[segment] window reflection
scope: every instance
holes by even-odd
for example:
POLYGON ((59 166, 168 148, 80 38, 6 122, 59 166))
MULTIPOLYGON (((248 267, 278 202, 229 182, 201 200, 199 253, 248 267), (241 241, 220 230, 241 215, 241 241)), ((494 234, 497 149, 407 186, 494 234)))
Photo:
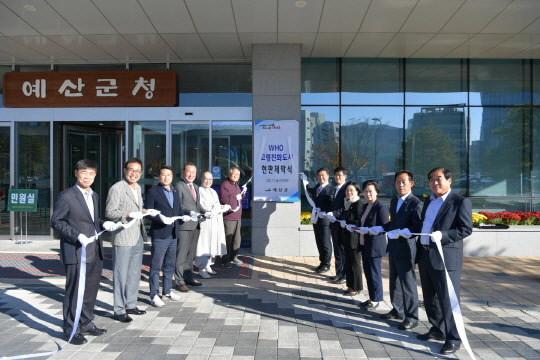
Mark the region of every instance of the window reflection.
POLYGON ((302 79, 301 102, 306 105, 313 104, 336 105, 339 103, 339 68, 338 59, 330 58, 332 59, 302 58, 301 77, 302 79))
POLYGON ((159 168, 166 163, 166 130, 164 121, 159 121, 155 122, 130 122, 130 133, 132 148, 131 154, 134 157, 140 158, 143 163, 143 173, 139 181, 144 194, 150 188, 159 182, 158 177, 159 168))
POLYGON ((392 195, 396 193, 394 183, 394 175, 396 171, 401 169, 402 164, 403 112, 402 107, 342 107, 341 141, 341 165, 348 169, 348 179, 360 183, 372 179, 377 180, 381 187, 380 195, 392 195))
POLYGON ((467 98, 466 67, 463 60, 459 59, 409 59, 406 64, 406 86, 405 101, 406 105, 426 105, 467 104, 467 98))
POLYGON ((428 107, 406 107, 406 168, 415 174, 415 185, 413 189, 415 194, 430 194, 429 184, 427 180, 427 175, 432 168, 439 167, 448 168, 452 174, 452 189, 464 195, 466 189, 466 169, 467 149, 466 145, 467 133, 467 125, 464 107, 444 106, 430 106, 428 107))
POLYGON ((491 105, 515 105, 530 104, 531 100, 530 75, 530 69, 529 62, 525 62, 521 60, 480 60, 470 59, 470 105, 488 106, 491 105))
POLYGON ((339 111, 338 107, 303 107, 301 113, 300 134, 301 132, 300 147, 300 167, 310 179, 315 177, 317 169, 324 167, 330 170, 338 166, 339 162, 338 156, 339 134, 339 111))
POLYGON ((471 140, 470 161, 471 165, 469 183, 471 196, 529 196, 529 180, 528 171, 530 160, 528 143, 529 139, 529 111, 519 108, 496 108, 484 107, 484 108, 470 108, 471 122, 471 140))
POLYGON ((210 126, 208 122, 202 122, 195 124, 191 124, 185 123, 171 125, 171 142, 172 164, 175 176, 174 183, 181 180, 183 167, 187 162, 191 162, 197 165, 197 178, 200 179, 202 172, 209 169, 208 163, 209 155, 209 130, 210 126))
POLYGON ((540 109, 537 108, 533 110, 532 132, 531 136, 532 142, 532 180, 531 178, 533 196, 540 196, 540 109))
POLYGON ((403 84, 400 63, 400 59, 343 59, 342 64, 342 104, 353 105, 399 105, 403 104, 403 84))
MULTIPOLYGON (((17 157, 15 173, 16 175, 16 188, 23 189, 38 189, 37 212, 28 212, 28 235, 50 235, 50 123, 46 122, 24 122, 22 123, 16 123, 16 149, 17 157)), ((15 216, 16 233, 20 231, 19 217, 15 216)))

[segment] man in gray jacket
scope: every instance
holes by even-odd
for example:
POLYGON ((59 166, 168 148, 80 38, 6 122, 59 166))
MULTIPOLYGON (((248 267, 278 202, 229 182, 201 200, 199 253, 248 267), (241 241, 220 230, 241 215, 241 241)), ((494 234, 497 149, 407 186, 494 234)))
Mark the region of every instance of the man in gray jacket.
MULTIPOLYGON (((189 289, 187 286, 202 286, 202 283, 193 278, 193 262, 195 257, 200 230, 198 216, 196 221, 187 221, 179 225, 179 230, 175 274, 175 283, 177 290, 188 293, 189 289)), ((205 214, 206 212, 200 204, 199 187, 193 183, 197 174, 197 169, 194 163, 185 163, 183 170, 183 179, 177 183, 176 188, 178 191, 184 214, 189 215, 192 213, 205 214)))
POLYGON ((134 221, 129 228, 121 228, 113 232, 112 238, 113 250, 113 273, 114 319, 126 323, 133 321, 129 315, 141 315, 147 312, 136 307, 140 281, 144 243, 147 237, 142 220, 144 211, 141 192, 141 188, 137 182, 141 176, 142 164, 141 159, 133 158, 126 162, 123 169, 125 177, 110 188, 106 203, 106 217, 112 221, 116 222, 120 221, 125 224, 134 221))

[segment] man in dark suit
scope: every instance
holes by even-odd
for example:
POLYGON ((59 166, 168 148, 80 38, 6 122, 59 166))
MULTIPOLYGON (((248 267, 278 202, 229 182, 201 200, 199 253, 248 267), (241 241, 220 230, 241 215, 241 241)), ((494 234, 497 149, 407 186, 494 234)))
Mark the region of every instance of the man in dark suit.
MULTIPOLYGON (((330 226, 331 235, 335 261, 335 277, 331 278, 332 282, 336 284, 342 284, 346 282, 345 267, 345 257, 343 241, 343 234, 340 223, 334 221, 330 226)), ((344 210, 344 204, 347 174, 347 170, 343 167, 338 167, 334 169, 334 177, 336 184, 333 196, 332 210, 331 214, 338 219, 340 215, 344 210)))
POLYGON ((103 246, 101 238, 95 239, 96 234, 100 232, 102 228, 98 207, 98 196, 90 187, 94 181, 98 165, 92 160, 85 159, 77 162, 75 168, 76 185, 61 192, 58 197, 51 219, 51 226, 60 236, 61 259, 65 267, 66 275, 65 295, 63 305, 63 331, 67 341, 76 326, 76 331, 71 343, 75 345, 81 345, 88 342, 84 335, 92 335, 97 336, 107 333, 105 329, 97 328, 93 322, 94 318, 94 307, 97 295, 103 264, 103 246), (86 246, 86 271, 85 288, 81 313, 79 323, 74 325, 78 295, 78 287, 81 263, 82 246, 86 246))
POLYGON ((459 349, 461 342, 453 316, 445 272, 445 265, 459 301, 460 291, 460 281, 463 253, 463 240, 472 233, 472 207, 469 200, 452 191, 450 187, 452 182, 450 170, 443 168, 435 168, 428 173, 430 188, 433 193, 424 204, 421 217, 422 223, 422 233, 431 233, 431 236, 421 236, 418 251, 418 263, 425 308, 431 328, 427 333, 418 335, 420 340, 446 340, 440 353, 447 356, 459 349), (435 242, 441 242, 444 259, 444 263, 439 253, 435 242))
MULTIPOLYGON (((320 219, 313 225, 317 248, 318 248, 320 264, 314 271, 318 273, 325 273, 329 271, 331 263, 332 249, 330 234, 330 220, 326 217, 320 219)), ((332 205, 334 190, 334 186, 329 184, 329 171, 325 168, 320 168, 317 172, 317 178, 318 184, 316 187, 308 189, 314 202, 316 207, 320 209, 321 212, 332 212, 332 205)))
POLYGON ((152 256, 149 279, 151 304, 156 307, 161 307, 165 305, 159 295, 159 282, 160 272, 163 266, 163 289, 162 296, 173 301, 179 301, 181 298, 171 290, 172 286, 172 279, 175 269, 178 233, 181 220, 173 220, 168 218, 184 215, 182 208, 178 190, 171 186, 173 178, 173 171, 171 167, 167 165, 163 165, 159 170, 159 184, 149 189, 146 194, 144 207, 147 209, 154 209, 160 211, 160 214, 167 218, 165 222, 158 216, 150 217, 152 221, 150 232, 152 239, 152 256))
MULTIPOLYGON (((195 221, 188 221, 179 225, 179 230, 177 250, 175 274, 175 284, 177 289, 182 292, 188 292, 189 288, 185 285, 196 286, 202 286, 202 283, 193 278, 193 263, 196 253, 197 244, 200 231, 199 220, 195 221)), ((197 174, 197 169, 194 163, 185 163, 183 170, 183 179, 177 183, 176 188, 178 191, 183 210, 186 215, 192 212, 203 214, 207 212, 200 205, 199 187, 193 183, 197 174)))
MULTIPOLYGON (((397 327, 401 330, 410 330, 418 326, 418 297, 415 270, 415 263, 417 250, 416 239, 407 233, 393 238, 389 235, 387 249, 389 260, 389 283, 390 297, 393 308, 389 313, 380 316, 384 319, 405 319, 397 327)), ((414 184, 412 173, 403 169, 395 174, 395 185, 398 193, 397 197, 392 198, 390 205, 390 222, 383 227, 386 232, 397 230, 409 229, 409 233, 419 231, 422 223, 420 219, 422 208, 422 202, 412 194, 412 188, 414 184)))

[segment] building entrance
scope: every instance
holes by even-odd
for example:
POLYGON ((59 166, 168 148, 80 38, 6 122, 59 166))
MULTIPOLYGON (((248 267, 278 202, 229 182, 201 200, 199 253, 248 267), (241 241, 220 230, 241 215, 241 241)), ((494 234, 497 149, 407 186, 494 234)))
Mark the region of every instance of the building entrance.
POLYGON ((4 126, 0 124, 0 239, 6 238, 6 239, 10 237, 10 214, 7 210, 8 196, 10 185, 10 137, 10 125, 4 126))
POLYGON ((76 184, 76 179, 74 174, 76 162, 81 159, 89 159, 94 161, 99 165, 97 177, 91 188, 99 194, 101 218, 103 218, 107 194, 110 187, 122 177, 121 173, 124 160, 124 122, 116 122, 103 123, 98 122, 89 122, 83 124, 59 124, 59 131, 62 135, 62 149, 59 153, 58 166, 60 184, 57 190, 61 191, 76 184))

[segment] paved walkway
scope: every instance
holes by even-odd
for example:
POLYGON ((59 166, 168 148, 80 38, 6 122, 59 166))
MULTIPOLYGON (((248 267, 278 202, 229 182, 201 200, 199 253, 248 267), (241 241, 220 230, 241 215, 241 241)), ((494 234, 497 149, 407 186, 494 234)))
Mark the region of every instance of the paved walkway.
MULTIPOLYGON (((160 310, 149 305, 147 281, 142 281, 138 306, 148 312, 126 325, 112 320, 112 284, 108 281, 101 284, 96 307, 96 324, 109 330, 104 337, 88 337, 89 343, 83 346, 68 345, 51 359, 127 359, 131 360, 172 359, 381 359, 442 358, 438 353, 442 344, 438 342, 424 342, 417 340, 415 334, 427 331, 427 320, 424 310, 420 311, 420 326, 411 332, 397 330, 398 321, 382 321, 377 314, 390 310, 387 285, 387 263, 383 262, 385 290, 385 303, 374 312, 360 310, 356 304, 366 299, 366 289, 353 299, 342 296, 343 286, 328 284, 327 276, 315 275, 311 269, 317 264, 314 257, 255 257, 252 279, 205 279, 205 287, 181 295, 181 302, 168 302, 160 310)), ((540 359, 540 258, 466 257, 462 279, 462 310, 471 345, 478 359, 540 359)), ((13 356, 27 353, 51 351, 65 344, 61 330, 63 287, 63 278, 37 279, 0 279, 0 356, 13 356)), ((58 246, 58 242, 36 242, 32 244, 15 246, 8 242, 0 245, 0 251, 54 251, 58 246)), ((450 358, 470 358, 463 348, 450 358)))

